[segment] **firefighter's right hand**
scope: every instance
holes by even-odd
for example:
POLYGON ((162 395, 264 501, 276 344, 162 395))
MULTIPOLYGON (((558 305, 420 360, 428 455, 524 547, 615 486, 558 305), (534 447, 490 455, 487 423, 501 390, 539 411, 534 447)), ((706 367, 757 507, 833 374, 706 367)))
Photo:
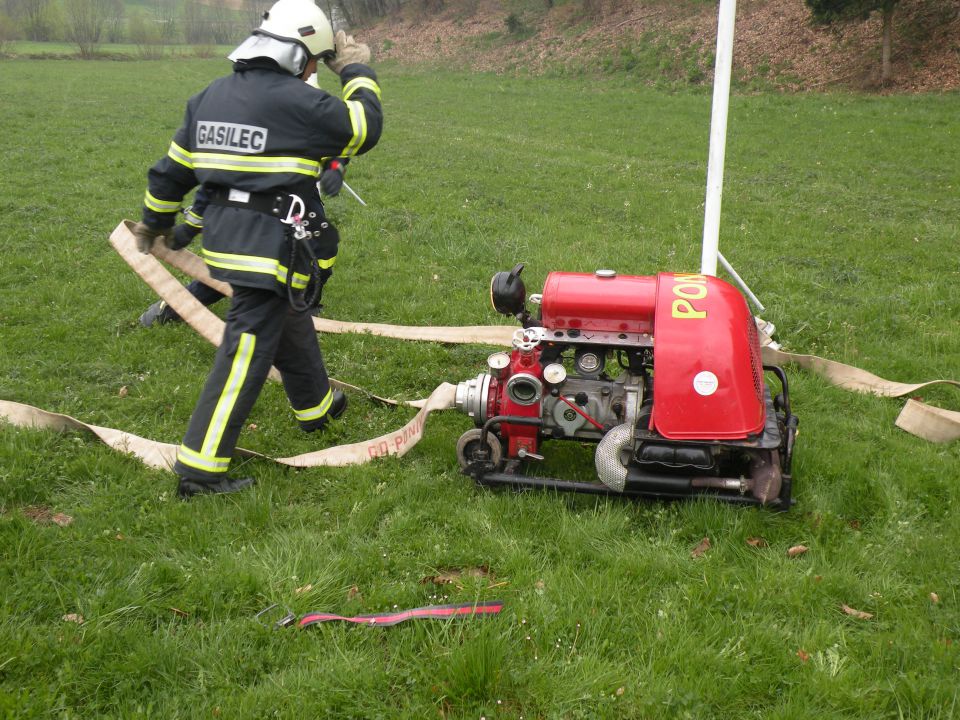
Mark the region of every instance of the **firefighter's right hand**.
POLYGON ((344 166, 338 159, 333 159, 323 171, 320 178, 321 189, 324 194, 331 197, 338 195, 343 185, 344 166))
POLYGON ((336 53, 334 57, 324 60, 330 70, 339 75, 343 68, 352 63, 368 63, 371 55, 369 47, 365 44, 357 42, 352 35, 349 36, 342 29, 335 35, 335 43, 336 53))
POLYGON ((132 232, 135 237, 138 250, 144 254, 149 254, 157 237, 164 237, 172 235, 172 228, 153 228, 142 222, 138 222, 133 227, 132 232))

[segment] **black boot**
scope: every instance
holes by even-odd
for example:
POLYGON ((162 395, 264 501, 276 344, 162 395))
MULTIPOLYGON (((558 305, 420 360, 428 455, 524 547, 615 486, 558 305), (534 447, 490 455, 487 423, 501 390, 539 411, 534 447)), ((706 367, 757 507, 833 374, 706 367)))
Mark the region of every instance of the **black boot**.
POLYGON ((346 395, 342 392, 338 390, 334 390, 332 394, 332 399, 330 409, 322 417, 300 425, 303 431, 308 433, 324 429, 330 420, 338 418, 345 412, 348 403, 346 395))
POLYGON ((198 494, 205 494, 210 493, 217 494, 234 493, 245 489, 255 484, 255 480, 249 477, 237 479, 226 477, 213 481, 203 481, 180 477, 178 484, 178 496, 184 500, 198 494))
POLYGON ((170 322, 180 322, 181 318, 165 301, 161 300, 154 303, 146 309, 139 318, 139 323, 144 327, 150 327, 155 324, 160 325, 170 322))

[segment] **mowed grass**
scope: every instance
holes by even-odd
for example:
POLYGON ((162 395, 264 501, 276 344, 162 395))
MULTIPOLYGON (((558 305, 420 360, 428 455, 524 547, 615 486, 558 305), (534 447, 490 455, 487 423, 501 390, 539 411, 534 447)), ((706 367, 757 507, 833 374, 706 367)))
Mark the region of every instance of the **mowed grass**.
MULTIPOLYGON (((234 497, 177 501, 173 478, 78 435, 0 427, 0 717, 663 718, 948 718, 958 716, 958 446, 925 443, 892 426, 903 401, 853 395, 791 369, 792 401, 802 425, 795 458, 795 509, 785 514, 699 502, 664 504, 478 489, 457 471, 453 446, 471 421, 451 411, 429 420, 426 439, 408 456, 351 469, 284 470, 265 461, 248 461, 234 471, 258 476, 257 489, 234 497), (502 615, 481 620, 423 621, 389 629, 334 625, 270 632, 252 618, 269 603, 349 614, 492 598, 507 602, 502 615), (487 569, 442 587, 424 580, 452 568, 487 569), (46 511, 71 516, 67 526, 36 520, 46 511), (690 554, 705 536, 712 546, 701 558, 690 554), (810 551, 791 560, 786 550, 801 543, 810 551), (844 614, 842 604, 873 616, 865 620, 844 614)), ((527 287, 536 293, 548 271, 610 268, 633 274, 698 270, 710 98, 704 93, 662 94, 617 80, 479 76, 382 66, 387 131, 378 149, 351 164, 348 180, 370 205, 341 196, 327 205, 344 237, 324 313, 336 319, 436 325, 499 323, 487 303, 491 273, 524 260, 527 287)), ((135 319, 153 297, 106 243, 118 221, 138 215, 147 167, 164 153, 189 95, 229 68, 223 59, 132 63, 12 60, 0 63, 0 396, 168 442, 179 442, 215 349, 182 325, 142 330, 135 319)), ((956 250, 960 189, 958 95, 893 97, 741 95, 732 101, 721 249, 765 303, 787 349, 830 356, 901 382, 960 376, 956 250)), ((400 342, 365 336, 324 336, 321 343, 332 375, 385 396, 423 397, 441 381, 459 382, 480 372, 489 348, 400 342)), ((282 456, 377 435, 402 425, 413 411, 384 409, 355 394, 345 419, 323 437, 299 435, 279 385, 263 392, 240 444, 282 456)), ((589 474, 591 451, 570 443, 546 448, 553 465, 589 474)), ((925 391, 926 401, 957 409, 957 392, 925 391)))

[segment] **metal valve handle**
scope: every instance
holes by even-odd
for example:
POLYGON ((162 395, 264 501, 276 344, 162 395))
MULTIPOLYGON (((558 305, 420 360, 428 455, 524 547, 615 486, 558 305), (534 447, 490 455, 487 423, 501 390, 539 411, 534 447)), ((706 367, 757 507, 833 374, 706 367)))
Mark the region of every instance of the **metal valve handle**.
POLYGON ((529 352, 536 348, 546 336, 546 330, 541 327, 532 327, 528 328, 519 328, 513 333, 512 344, 514 348, 523 352, 529 352))

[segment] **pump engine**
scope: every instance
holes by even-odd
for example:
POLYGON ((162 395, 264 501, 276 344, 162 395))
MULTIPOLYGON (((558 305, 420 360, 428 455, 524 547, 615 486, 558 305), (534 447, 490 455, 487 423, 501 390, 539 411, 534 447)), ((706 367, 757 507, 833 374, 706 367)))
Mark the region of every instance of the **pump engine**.
POLYGON ((511 352, 497 352, 488 357, 487 370, 457 386, 456 407, 473 419, 475 426, 458 439, 457 454, 461 470, 483 485, 503 485, 658 498, 703 496, 787 510, 791 502, 791 461, 798 420, 791 412, 787 377, 779 366, 763 366, 756 323, 739 291, 721 279, 701 274, 661 273, 655 276, 628 276, 602 269, 593 274, 551 272, 541 293, 528 298, 538 311, 529 312, 521 265, 495 275, 490 286, 493 308, 520 321, 511 352), (544 459, 546 441, 593 443, 597 481, 575 481, 539 476, 529 471, 530 463, 544 459), (775 394, 767 385, 768 374, 780 386, 775 394))

